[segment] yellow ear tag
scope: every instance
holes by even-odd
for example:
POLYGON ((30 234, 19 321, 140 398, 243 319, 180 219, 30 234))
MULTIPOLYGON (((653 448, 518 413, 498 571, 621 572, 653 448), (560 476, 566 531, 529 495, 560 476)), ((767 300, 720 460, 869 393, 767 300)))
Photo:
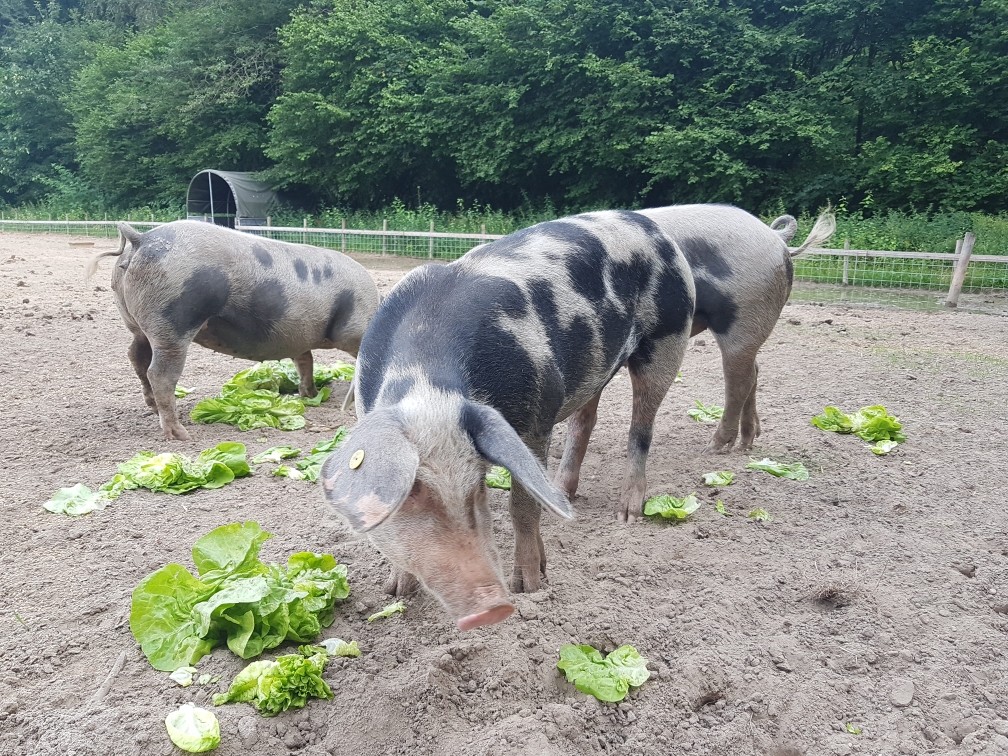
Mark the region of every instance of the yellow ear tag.
POLYGON ((364 459, 365 453, 363 449, 358 449, 354 453, 350 459, 349 464, 349 469, 357 469, 362 463, 364 459))

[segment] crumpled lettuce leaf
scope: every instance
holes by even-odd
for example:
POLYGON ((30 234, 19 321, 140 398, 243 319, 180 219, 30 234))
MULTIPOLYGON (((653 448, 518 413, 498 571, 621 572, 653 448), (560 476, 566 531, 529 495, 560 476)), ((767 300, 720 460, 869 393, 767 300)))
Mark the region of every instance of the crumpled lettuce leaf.
POLYGON ((764 471, 776 476, 798 481, 804 481, 809 479, 809 474, 807 470, 801 462, 796 462, 789 465, 781 463, 775 462, 769 458, 765 458, 759 461, 751 460, 745 467, 745 469, 758 470, 764 471))
POLYGON ((177 384, 174 390, 175 398, 183 398, 193 391, 194 389, 185 387, 180 384, 177 384))
POLYGON ((380 611, 369 616, 366 622, 370 623, 378 619, 389 617, 396 613, 404 613, 406 609, 406 604, 401 600, 388 605, 387 605, 380 611))
POLYGON ((46 510, 55 513, 60 513, 72 516, 80 516, 98 510, 104 509, 112 497, 107 496, 103 491, 92 492, 86 485, 79 483, 72 487, 59 489, 43 506, 46 510))
POLYGON ((235 702, 251 702, 263 716, 272 716, 292 708, 302 708, 310 697, 333 699, 332 689, 321 677, 328 659, 326 651, 318 647, 302 646, 297 654, 282 655, 274 661, 260 661, 252 663, 239 673, 226 693, 213 695, 214 706, 235 702))
POLYGON ((317 481, 321 473, 321 466, 332 451, 341 445, 347 434, 346 428, 340 425, 333 439, 321 442, 315 445, 306 457, 296 462, 294 467, 287 465, 281 465, 272 471, 273 475, 286 477, 296 480, 307 480, 311 482, 317 481))
POLYGON ((758 521, 771 521, 772 518, 767 510, 763 508, 753 508, 748 514, 748 518, 758 521))
POLYGON ((630 687, 639 687, 649 678, 650 674, 646 667, 647 661, 630 645, 621 646, 603 658, 601 652, 591 646, 567 644, 560 649, 560 660, 556 666, 566 674, 568 682, 573 682, 579 691, 593 696, 602 701, 615 702, 625 698, 630 687))
POLYGON ((312 449, 312 454, 324 452, 328 453, 339 447, 343 442, 348 434, 348 432, 345 426, 341 426, 337 429, 333 438, 326 441, 319 442, 312 449))
POLYGON ((704 474, 704 484, 708 486, 722 487, 730 485, 734 481, 735 473, 731 471, 723 470, 725 471, 717 471, 704 474))
POLYGON ((346 567, 338 564, 331 555, 303 552, 291 555, 285 568, 261 562, 257 557, 263 542, 272 536, 253 522, 222 526, 197 541, 192 552, 200 577, 195 579, 182 565, 170 564, 145 578, 134 591, 130 617, 131 630, 154 667, 166 671, 193 665, 216 645, 225 642, 232 651, 243 658, 253 657, 288 640, 305 643, 317 637, 323 627, 333 624, 336 602, 350 595, 346 567))
POLYGON ((257 390, 236 388, 213 397, 204 399, 197 403, 190 413, 190 417, 193 421, 207 424, 220 423, 235 425, 242 431, 269 427, 288 431, 302 429, 306 423, 304 417, 305 405, 300 399, 284 395, 268 390, 257 390))
POLYGON ((486 476, 486 485, 491 488, 506 490, 510 490, 512 485, 511 474, 506 468, 499 466, 492 466, 486 476))
POLYGON ((823 414, 811 418, 812 424, 823 430, 840 433, 853 433, 866 442, 891 441, 904 442, 906 437, 902 430, 902 425, 896 417, 889 415, 885 407, 880 404, 862 408, 853 414, 845 414, 835 407, 826 405, 823 414))
POLYGON ((728 517, 733 516, 733 514, 727 511, 724 505, 722 500, 718 499, 714 506, 716 511, 722 515, 728 517))
POLYGON ((317 386, 336 380, 350 381, 354 378, 355 366, 351 364, 341 362, 337 362, 333 364, 324 366, 318 364, 314 368, 314 379, 317 386))
POLYGON ((295 457, 301 453, 301 449, 296 449, 290 446, 274 446, 259 454, 252 458, 252 462, 256 464, 261 464, 269 462, 274 463, 280 463, 283 459, 287 459, 295 457))
POLYGON ((345 642, 341 639, 337 638, 329 638, 316 645, 321 647, 331 656, 355 658, 360 656, 361 652, 359 648, 356 640, 345 642))
POLYGON ((705 405, 699 400, 695 400, 695 407, 687 410, 687 414, 698 422, 713 422, 722 418, 724 412, 724 408, 717 405, 705 405))
POLYGON ((185 703, 178 709, 167 716, 165 720, 165 725, 171 741, 179 748, 187 752, 200 753, 212 750, 218 747, 220 740, 220 732, 218 720, 213 713, 201 708, 196 707, 191 703, 185 703))
POLYGON ((172 672, 169 677, 181 687, 188 687, 192 685, 193 681, 193 677, 197 670, 195 667, 187 666, 185 667, 181 667, 172 672))
POLYGON ((645 503, 643 511, 644 515, 659 515, 667 519, 684 520, 699 508, 700 504, 693 493, 681 499, 665 494, 650 498, 645 503))
POLYGON ((887 454, 899 445, 897 441, 893 440, 880 440, 868 448, 876 455, 883 455, 887 454))
MULTIPOLYGON (((183 455, 172 453, 155 454, 151 452, 141 452, 118 466, 122 488, 142 487, 157 492, 180 494, 199 488, 213 489, 221 487, 237 478, 249 475, 250 469, 246 460, 246 448, 242 443, 225 442, 200 453, 196 460, 191 460, 183 455)), ((117 475, 110 483, 115 491, 117 475)))

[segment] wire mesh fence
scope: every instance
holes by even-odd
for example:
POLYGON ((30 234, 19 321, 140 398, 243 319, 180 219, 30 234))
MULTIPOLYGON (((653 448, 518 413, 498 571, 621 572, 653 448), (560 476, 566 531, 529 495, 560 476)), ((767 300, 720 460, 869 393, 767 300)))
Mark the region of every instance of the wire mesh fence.
MULTIPOLYGON (((915 252, 838 249, 817 249, 794 259, 795 280, 812 284, 895 290, 947 290, 950 286, 959 254, 915 252)), ((455 260, 479 245, 498 239, 501 235, 412 231, 315 228, 306 225, 281 227, 268 225, 240 227, 241 231, 283 241, 309 244, 348 253, 399 256, 435 260, 455 260)), ((116 221, 42 220, 20 220, 0 219, 0 231, 108 238, 117 238, 116 221)), ((971 255, 961 290, 972 292, 1008 290, 1008 255, 971 255)), ((130 220, 131 225, 139 230, 149 230, 160 223, 130 220)))

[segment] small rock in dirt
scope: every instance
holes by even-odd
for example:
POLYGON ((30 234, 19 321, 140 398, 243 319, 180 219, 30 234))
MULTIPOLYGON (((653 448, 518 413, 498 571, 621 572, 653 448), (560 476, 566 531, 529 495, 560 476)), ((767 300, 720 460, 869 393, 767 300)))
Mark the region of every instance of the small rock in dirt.
POLYGON ((958 564, 952 566, 956 569, 956 570, 968 578, 972 578, 975 576, 975 572, 976 568, 975 565, 968 563, 958 564))
POLYGON ((1004 603, 993 606, 993 610, 997 613, 1008 615, 1008 603, 1004 603))
POLYGON ((893 705, 900 708, 908 706, 913 699, 915 692, 914 682, 904 679, 902 680, 897 680, 890 692, 890 700, 893 705))
POLYGON ((257 725, 256 718, 252 716, 243 716, 238 723, 238 732, 243 744, 246 748, 250 748, 256 744, 259 738, 257 730, 257 725))
POLYGON ((792 318, 787 321, 789 324, 797 326, 801 324, 800 320, 796 318, 792 318))
POLYGON ((1008 737, 1000 734, 995 734, 992 739, 992 743, 997 747, 1003 752, 1008 753, 1008 737))
POLYGON ((297 728, 290 728, 285 734, 282 739, 282 741, 289 749, 294 750, 301 748, 305 745, 305 740, 297 728))
POLYGON ((991 724, 992 729, 998 734, 1008 737, 1008 720, 1002 719, 997 719, 999 720, 994 720, 991 724))
POLYGON ((710 531, 708 527, 704 525, 697 525, 694 531, 696 538, 701 539, 705 539, 710 537, 710 531))

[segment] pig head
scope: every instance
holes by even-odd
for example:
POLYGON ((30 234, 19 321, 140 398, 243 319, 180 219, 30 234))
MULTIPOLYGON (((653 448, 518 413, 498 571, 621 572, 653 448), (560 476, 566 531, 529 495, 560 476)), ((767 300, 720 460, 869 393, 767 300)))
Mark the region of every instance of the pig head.
POLYGON ((374 410, 363 417, 343 444, 326 461, 322 469, 324 495, 356 532, 364 534, 398 568, 415 576, 440 600, 462 631, 505 620, 514 610, 503 580, 492 531, 493 517, 489 507, 485 476, 490 463, 502 465, 547 509, 566 519, 574 516, 566 497, 550 483, 541 464, 496 409, 420 383, 400 403, 374 410))

